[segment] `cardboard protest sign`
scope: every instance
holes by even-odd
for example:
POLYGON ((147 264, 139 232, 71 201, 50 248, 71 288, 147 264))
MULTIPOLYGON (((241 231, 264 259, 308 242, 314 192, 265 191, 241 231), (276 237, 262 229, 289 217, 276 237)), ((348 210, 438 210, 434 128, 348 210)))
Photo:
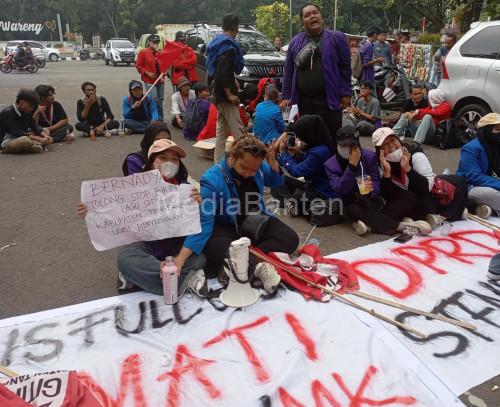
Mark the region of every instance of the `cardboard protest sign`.
MULTIPOLYGON (((391 240, 333 255, 350 262, 358 276, 362 291, 475 323, 478 330, 472 331, 371 302, 365 304, 420 329, 429 335, 425 341, 410 335, 336 300, 326 303, 304 300, 300 294, 282 289, 273 299, 264 298, 244 311, 227 308, 216 300, 204 300, 185 295, 176 306, 165 306, 161 297, 145 293, 135 293, 0 321, 0 364, 23 374, 65 369, 76 370, 81 381, 108 406, 134 407, 181 406, 252 406, 261 405, 284 406, 461 406, 456 396, 500 372, 500 328, 500 284, 486 280, 486 272, 491 256, 500 249, 493 233, 477 224, 468 222, 456 222, 452 233, 442 237, 436 230, 431 237, 415 238, 403 246, 391 240)), ((359 302, 364 300, 350 296, 359 302)))
POLYGON ((151 241, 199 233, 201 229, 198 203, 189 197, 193 189, 190 184, 174 185, 165 182, 157 169, 124 177, 119 177, 82 182, 81 191, 81 200, 87 206, 88 212, 85 219, 90 239, 96 250, 101 251, 139 241, 151 241))

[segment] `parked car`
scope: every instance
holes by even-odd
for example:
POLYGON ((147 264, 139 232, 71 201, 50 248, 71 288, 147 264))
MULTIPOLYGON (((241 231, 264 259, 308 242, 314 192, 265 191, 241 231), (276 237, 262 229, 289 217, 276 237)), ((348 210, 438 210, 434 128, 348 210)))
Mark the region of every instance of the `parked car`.
POLYGON ((105 63, 107 66, 111 62, 115 67, 119 63, 125 63, 129 66, 134 63, 136 54, 136 50, 132 43, 128 39, 124 38, 113 38, 108 40, 105 46, 102 50, 105 63))
POLYGON ((490 112, 500 112, 500 21, 473 23, 470 30, 459 40, 449 52, 443 63, 443 77, 438 87, 445 92, 447 100, 452 104, 454 117, 458 119, 458 125, 464 130, 468 129, 475 132, 477 123, 482 116, 490 112))
POLYGON ((9 41, 4 49, 4 55, 6 55, 10 52, 15 52, 17 45, 21 43, 28 42, 31 48, 33 55, 37 54, 42 53, 44 54, 46 58, 53 62, 59 61, 60 57, 60 51, 56 48, 46 46, 40 43, 40 42, 28 40, 29 41, 21 40, 12 40, 14 41, 9 41))
MULTIPOLYGON (((248 82, 257 83, 262 77, 271 77, 281 91, 286 56, 284 53, 277 51, 273 44, 268 40, 258 31, 253 27, 249 25, 241 25, 236 39, 245 51, 244 59, 245 65, 241 74, 236 76, 241 85, 248 82)), ((195 24, 194 27, 186 32, 187 40, 187 44, 194 49, 198 57, 197 70, 201 81, 207 83, 206 56, 206 49, 211 40, 218 34, 222 32, 221 26, 202 24, 195 24)))

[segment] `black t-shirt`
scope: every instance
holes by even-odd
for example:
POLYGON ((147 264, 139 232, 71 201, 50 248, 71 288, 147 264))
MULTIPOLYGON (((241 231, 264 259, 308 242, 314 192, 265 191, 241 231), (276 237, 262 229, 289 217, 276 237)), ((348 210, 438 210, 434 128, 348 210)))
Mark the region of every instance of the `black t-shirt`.
POLYGON ((77 103, 77 117, 80 122, 86 121, 89 125, 94 126, 98 126, 104 123, 105 119, 109 119, 113 120, 114 118, 109 105, 106 99, 102 96, 98 96, 100 99, 100 106, 97 100, 91 107, 86 118, 82 118, 82 113, 85 107, 84 101, 80 98, 77 103))
POLYGON ((318 45, 319 47, 314 53, 312 59, 312 66, 309 61, 308 63, 298 69, 297 85, 297 89, 300 95, 310 97, 315 97, 325 94, 325 89, 322 63, 321 46, 321 41, 322 33, 321 35, 313 39, 318 45))
POLYGON ((235 184, 236 184, 238 193, 238 197, 240 204, 240 211, 237 217, 237 222, 240 227, 249 212, 260 212, 259 203, 259 196, 260 196, 258 187, 253 178, 239 178, 234 180, 235 184))
MULTIPOLYGON (((134 109, 130 109, 134 120, 139 121, 149 121, 149 119, 146 113, 144 104, 147 103, 148 99, 146 97, 145 99, 138 108, 134 109)), ((132 99, 131 104, 135 103, 135 102, 140 99, 132 99)))
POLYGON ((51 108, 47 108, 45 114, 39 116, 39 125, 43 127, 49 127, 57 123, 62 120, 67 119, 67 115, 64 109, 60 103, 56 101, 54 101, 51 108), (52 115, 51 112, 49 112, 52 111, 52 115))
POLYGON ((402 107, 401 112, 404 113, 417 110, 418 109, 427 108, 428 106, 428 100, 425 98, 422 99, 418 105, 415 105, 412 99, 411 98, 407 100, 406 101, 402 107))

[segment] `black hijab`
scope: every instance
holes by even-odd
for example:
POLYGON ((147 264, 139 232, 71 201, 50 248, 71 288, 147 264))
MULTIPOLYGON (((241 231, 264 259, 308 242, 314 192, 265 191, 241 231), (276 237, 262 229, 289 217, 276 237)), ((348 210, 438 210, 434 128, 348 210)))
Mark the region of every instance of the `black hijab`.
POLYGON ((488 125, 481 128, 477 130, 477 137, 485 150, 488 158, 488 175, 493 176, 500 177, 500 134, 494 134, 492 130, 494 126, 492 125, 488 125))
POLYGON ((329 146, 330 134, 327 124, 321 116, 317 115, 303 115, 295 122, 288 126, 288 131, 295 133, 299 139, 303 141, 306 145, 305 148, 306 150, 312 147, 323 145, 329 146))

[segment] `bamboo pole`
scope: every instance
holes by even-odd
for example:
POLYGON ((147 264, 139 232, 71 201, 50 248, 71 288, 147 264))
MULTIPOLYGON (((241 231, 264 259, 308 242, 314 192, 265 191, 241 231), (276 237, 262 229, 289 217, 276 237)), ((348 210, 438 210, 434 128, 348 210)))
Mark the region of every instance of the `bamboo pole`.
POLYGON ((469 214, 468 217, 470 219, 477 223, 481 224, 482 226, 486 227, 495 231, 500 231, 500 227, 481 218, 475 215, 469 214))
POLYGON ((7 376, 12 378, 20 375, 15 372, 2 365, 0 365, 0 373, 2 373, 7 376))
POLYGON ((256 252, 253 248, 249 248, 249 252, 256 256, 258 258, 266 262, 270 263, 279 268, 310 285, 315 287, 329 294, 354 307, 358 309, 366 312, 375 317, 414 334, 423 339, 427 339, 427 335, 415 329, 408 325, 399 322, 384 315, 379 313, 373 309, 368 308, 349 299, 322 285, 309 280, 301 275, 300 273, 292 271, 273 259, 256 252))
POLYGON ((445 322, 462 327, 468 329, 473 330, 477 329, 476 325, 461 320, 457 320, 452 318, 447 317, 443 315, 432 313, 425 311, 400 303, 389 300, 366 293, 359 291, 355 291, 357 292, 348 293, 356 296, 390 306, 404 310, 409 312, 445 322))

